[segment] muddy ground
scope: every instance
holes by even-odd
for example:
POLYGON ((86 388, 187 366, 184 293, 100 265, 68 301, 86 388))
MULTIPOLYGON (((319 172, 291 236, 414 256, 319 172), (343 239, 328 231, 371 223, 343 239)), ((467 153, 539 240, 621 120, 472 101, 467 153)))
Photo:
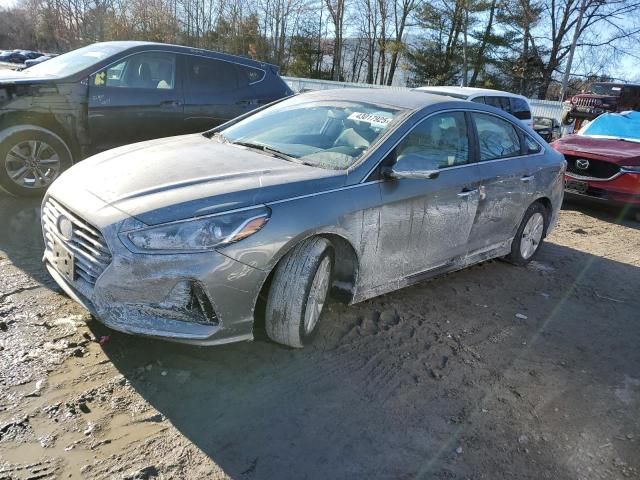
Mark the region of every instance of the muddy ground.
POLYGON ((255 342, 203 349, 128 336, 108 330, 62 294, 42 268, 37 201, 0 198, 0 479, 99 478, 370 479, 640 479, 640 224, 629 219, 618 223, 614 213, 573 205, 563 210, 559 225, 533 263, 525 269, 493 261, 351 307, 331 305, 314 346, 297 352, 269 342, 260 334, 255 342))

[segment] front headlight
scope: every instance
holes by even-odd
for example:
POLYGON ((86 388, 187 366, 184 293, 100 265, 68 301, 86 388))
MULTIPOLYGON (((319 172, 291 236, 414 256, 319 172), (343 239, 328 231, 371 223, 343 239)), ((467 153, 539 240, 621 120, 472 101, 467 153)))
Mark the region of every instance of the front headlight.
POLYGON ((236 212, 196 218, 169 223, 157 226, 122 232, 120 236, 124 244, 132 251, 143 251, 147 253, 178 253, 201 252, 239 241, 259 231, 266 224, 269 219, 271 211, 268 207, 260 207, 236 212))
POLYGON ((635 165, 637 166, 622 166, 621 169, 626 171, 629 172, 636 173, 640 173, 640 165, 635 165))

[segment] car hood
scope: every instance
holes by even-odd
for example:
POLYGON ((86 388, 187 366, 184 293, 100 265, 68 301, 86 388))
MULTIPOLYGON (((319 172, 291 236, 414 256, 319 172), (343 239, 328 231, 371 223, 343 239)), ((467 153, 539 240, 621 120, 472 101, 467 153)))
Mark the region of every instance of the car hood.
POLYGON ((640 142, 636 142, 612 139, 595 138, 578 135, 569 135, 558 140, 552 144, 555 149, 566 155, 577 155, 597 159, 603 159, 621 165, 640 165, 640 142))
POLYGON ((201 134, 196 134, 149 141, 118 148, 93 156, 68 170, 51 186, 49 193, 72 209, 81 212, 81 199, 86 192, 124 213, 150 225, 256 205, 344 186, 346 178, 345 172, 311 167, 294 163, 243 147, 221 143, 216 139, 210 139, 201 134))
POLYGON ((29 69, 18 71, 6 69, 7 70, 0 70, 0 86, 6 85, 21 84, 49 83, 59 79, 53 76, 46 76, 29 74, 29 69))

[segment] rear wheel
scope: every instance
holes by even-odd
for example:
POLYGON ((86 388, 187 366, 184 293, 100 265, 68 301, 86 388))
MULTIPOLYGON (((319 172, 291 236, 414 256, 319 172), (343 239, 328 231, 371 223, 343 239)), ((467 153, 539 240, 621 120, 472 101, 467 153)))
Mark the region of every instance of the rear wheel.
POLYGON ((55 179, 65 170, 72 165, 72 156, 69 148, 63 140, 56 134, 46 129, 32 125, 25 125, 10 128, 0 133, 0 186, 11 194, 19 196, 41 196, 55 179))
POLYGON ((309 343, 317 331, 318 324, 328 297, 332 276, 334 256, 331 243, 323 238, 315 237, 303 241, 283 258, 276 269, 267 300, 265 322, 267 335, 276 342, 296 348, 300 348, 309 343))
POLYGON ((536 202, 528 208, 518 229, 515 237, 512 243, 511 252, 507 257, 510 262, 517 265, 525 265, 531 261, 537 253, 545 235, 548 224, 548 213, 546 208, 541 204, 536 202))

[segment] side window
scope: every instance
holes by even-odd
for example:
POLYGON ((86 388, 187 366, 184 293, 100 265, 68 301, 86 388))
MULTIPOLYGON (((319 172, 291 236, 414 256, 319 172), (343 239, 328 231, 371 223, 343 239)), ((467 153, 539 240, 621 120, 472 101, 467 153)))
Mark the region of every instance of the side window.
POLYGON ((187 77, 189 85, 189 90, 197 92, 209 92, 214 93, 225 92, 235 90, 238 86, 238 78, 237 71, 234 64, 228 62, 200 57, 188 57, 187 66, 187 77))
POLYGON ((528 103, 523 99, 515 97, 511 97, 511 107, 513 115, 517 118, 521 120, 528 120, 532 118, 530 109, 528 103))
POLYGON ((478 134, 478 138, 480 150, 480 160, 484 161, 510 157, 520 155, 521 150, 519 137, 515 127, 507 121, 492 115, 475 113, 472 116, 478 134))
POLYGON ((418 157, 423 161, 425 170, 445 168, 451 166, 469 163, 469 142, 464 113, 460 112, 452 112, 431 116, 419 124, 401 141, 396 150, 397 163, 401 162, 406 156, 418 157))
POLYGON ((507 112, 511 113, 511 105, 508 97, 498 96, 488 96, 484 98, 486 104, 500 109, 507 112))
POLYGON ((175 85, 176 58, 174 54, 155 52, 133 55, 116 64, 110 66, 92 77, 92 85, 109 87, 147 89, 173 89, 175 85))
POLYGON ((258 69, 240 65, 236 66, 238 72, 239 84, 241 86, 252 84, 261 81, 264 77, 266 73, 262 70, 258 69))
POLYGON ((527 134, 524 134, 524 141, 526 154, 534 154, 539 153, 542 149, 542 148, 538 142, 537 142, 527 134))
POLYGON ((476 97, 473 99, 471 100, 474 102, 483 104, 487 103, 485 101, 485 97, 481 96, 480 97, 476 97))

